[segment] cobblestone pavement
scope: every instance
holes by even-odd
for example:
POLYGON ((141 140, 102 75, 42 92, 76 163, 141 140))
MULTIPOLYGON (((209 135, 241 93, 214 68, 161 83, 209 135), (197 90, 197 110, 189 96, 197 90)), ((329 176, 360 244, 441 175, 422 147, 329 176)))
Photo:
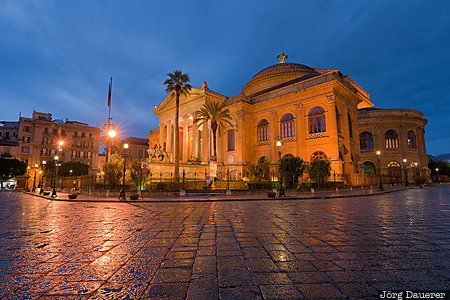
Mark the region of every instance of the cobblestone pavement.
POLYGON ((10 299, 117 299, 237 299, 374 298, 378 290, 401 289, 450 289, 450 186, 421 189, 414 189, 381 195, 355 198, 227 202, 149 203, 102 203, 50 201, 18 192, 0 192, 0 296, 10 299))

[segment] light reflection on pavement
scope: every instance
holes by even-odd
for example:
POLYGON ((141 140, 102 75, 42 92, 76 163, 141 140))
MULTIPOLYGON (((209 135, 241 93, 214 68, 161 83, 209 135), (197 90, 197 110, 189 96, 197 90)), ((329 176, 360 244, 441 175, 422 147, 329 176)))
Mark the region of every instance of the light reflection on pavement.
POLYGON ((450 186, 439 186, 366 197, 331 199, 182 203, 84 203, 51 201, 17 192, 0 192, 0 227, 0 296, 19 297, 105 298, 110 299, 167 298, 192 299, 307 298, 375 297, 378 290, 401 289, 449 289, 450 267, 450 186))

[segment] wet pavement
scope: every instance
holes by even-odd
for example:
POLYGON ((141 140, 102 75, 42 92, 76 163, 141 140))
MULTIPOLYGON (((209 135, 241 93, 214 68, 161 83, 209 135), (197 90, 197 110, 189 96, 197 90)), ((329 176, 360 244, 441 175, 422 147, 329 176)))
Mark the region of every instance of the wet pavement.
POLYGON ((258 201, 232 201, 153 203, 134 202, 119 203, 51 201, 19 192, 0 192, 0 296, 9 299, 258 299, 374 298, 379 290, 406 289, 450 289, 450 185, 421 189, 412 189, 379 195, 342 198, 258 201))

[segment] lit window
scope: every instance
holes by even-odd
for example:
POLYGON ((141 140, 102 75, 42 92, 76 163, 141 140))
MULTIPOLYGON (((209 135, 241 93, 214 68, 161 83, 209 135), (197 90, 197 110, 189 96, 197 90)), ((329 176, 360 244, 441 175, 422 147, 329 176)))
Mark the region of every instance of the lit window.
POLYGON ((398 134, 397 133, 395 130, 387 130, 385 134, 385 147, 388 149, 395 149, 399 148, 398 134))
POLYGON ((315 107, 310 111, 309 116, 309 133, 312 134, 316 133, 325 132, 326 130, 325 116, 323 108, 319 107, 315 107))
POLYGON ((293 137, 295 136, 294 123, 294 118, 292 114, 285 114, 281 120, 281 136, 282 138, 293 137))
POLYGON ((313 153, 311 157, 311 161, 316 159, 323 160, 327 160, 327 158, 326 154, 320 151, 316 151, 318 152, 313 153))
POLYGON ((257 141, 259 142, 264 141, 268 141, 269 139, 269 124, 267 120, 263 119, 258 123, 257 130, 257 141))

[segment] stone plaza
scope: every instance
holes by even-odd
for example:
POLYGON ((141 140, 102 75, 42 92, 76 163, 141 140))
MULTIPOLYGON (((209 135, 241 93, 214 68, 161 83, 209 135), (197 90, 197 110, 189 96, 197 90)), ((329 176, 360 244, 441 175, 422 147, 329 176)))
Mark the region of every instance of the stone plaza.
POLYGON ((423 189, 412 189, 379 195, 342 198, 257 201, 235 201, 140 203, 109 203, 53 201, 18 192, 0 192, 0 296, 9 299, 265 299, 377 298, 378 291, 407 289, 420 290, 444 290, 450 287, 450 186, 436 186, 423 189))

